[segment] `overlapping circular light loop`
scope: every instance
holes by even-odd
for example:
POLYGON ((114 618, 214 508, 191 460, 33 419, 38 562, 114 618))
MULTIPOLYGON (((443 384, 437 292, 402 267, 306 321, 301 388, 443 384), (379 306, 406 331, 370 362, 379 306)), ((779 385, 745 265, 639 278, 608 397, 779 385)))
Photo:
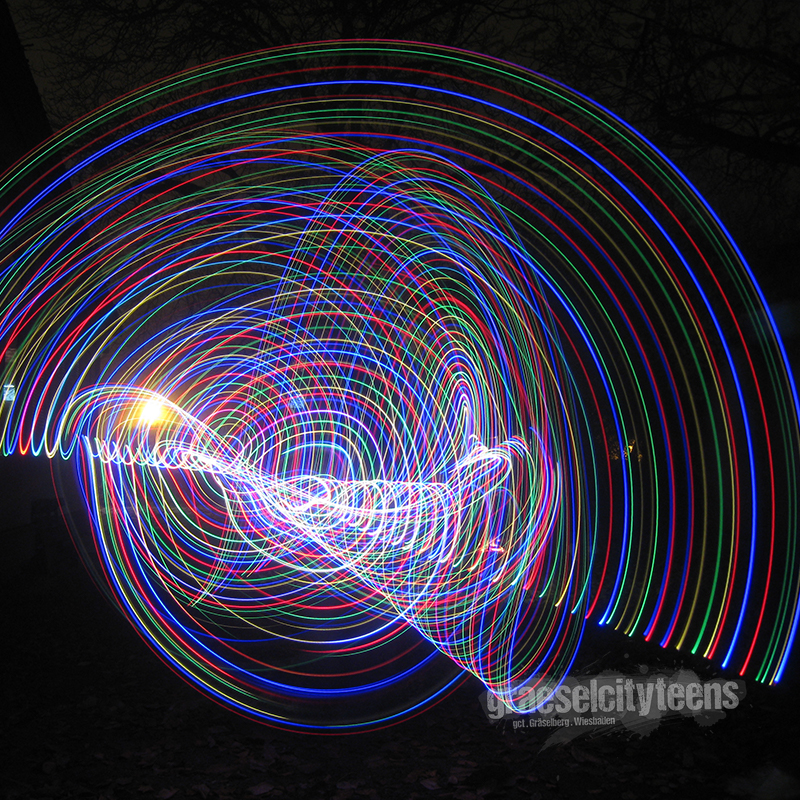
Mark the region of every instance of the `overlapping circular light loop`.
POLYGON ((798 622, 797 486, 798 404, 783 348, 751 273, 716 216, 668 160, 611 113, 550 79, 500 61, 427 44, 338 41, 266 51, 201 67, 126 96, 60 133, 4 177, 1 343, 14 396, 2 409, 3 448, 75 462, 104 574, 121 608, 168 663, 212 696, 265 722, 346 730, 398 719, 446 691, 465 669, 512 706, 518 684, 562 677, 574 661, 586 618, 701 654, 769 682, 781 679, 798 622))

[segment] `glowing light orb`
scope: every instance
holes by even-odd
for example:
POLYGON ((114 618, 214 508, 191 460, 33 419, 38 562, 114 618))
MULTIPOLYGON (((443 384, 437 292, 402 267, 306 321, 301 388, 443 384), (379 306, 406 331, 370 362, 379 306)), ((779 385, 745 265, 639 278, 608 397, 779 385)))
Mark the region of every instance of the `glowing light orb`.
POLYGON ((782 345, 756 283, 718 218, 669 160, 613 114, 557 82, 505 62, 431 45, 340 41, 266 51, 201 67, 126 96, 64 130, 4 177, 0 342, 7 362, 3 450, 70 460, 89 511, 94 557, 122 611, 170 666, 214 698, 272 725, 345 730, 395 721, 439 697, 469 673, 513 707, 516 685, 557 682, 573 664, 587 620, 698 653, 766 681, 781 679, 798 625, 798 402, 782 345))
POLYGON ((139 419, 140 423, 146 425, 152 425, 158 423, 163 419, 164 411, 164 407, 162 401, 154 398, 150 398, 144 402, 141 408, 139 419))

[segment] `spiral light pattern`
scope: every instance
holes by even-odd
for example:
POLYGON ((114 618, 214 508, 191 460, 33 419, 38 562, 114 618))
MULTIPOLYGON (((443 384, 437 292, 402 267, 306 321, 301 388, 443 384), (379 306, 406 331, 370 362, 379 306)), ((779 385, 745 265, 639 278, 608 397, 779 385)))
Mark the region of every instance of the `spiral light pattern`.
POLYGON ((350 729, 393 721, 448 690, 465 669, 511 706, 516 686, 534 676, 562 677, 573 663, 586 619, 694 652, 770 683, 782 676, 798 624, 798 404, 785 352, 751 272, 715 214, 667 159, 613 114, 557 82, 501 61, 431 45, 339 41, 267 51, 204 66, 128 95, 64 130, 4 176, 0 342, 15 393, 2 409, 3 449, 74 462, 104 576, 122 610, 167 663, 216 699, 263 721, 302 728, 350 729))

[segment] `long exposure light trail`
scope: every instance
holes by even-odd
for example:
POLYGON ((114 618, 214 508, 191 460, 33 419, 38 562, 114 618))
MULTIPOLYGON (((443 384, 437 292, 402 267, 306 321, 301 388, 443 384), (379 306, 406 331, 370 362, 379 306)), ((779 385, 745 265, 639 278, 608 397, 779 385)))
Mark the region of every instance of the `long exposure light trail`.
POLYGON ((587 621, 695 653, 766 682, 781 680, 798 626, 798 402, 784 347, 754 277, 718 217, 668 159, 624 122, 573 89, 506 62, 448 48, 397 42, 336 42, 273 49, 196 68, 122 98, 63 130, 3 176, 0 245, 0 345, 4 357, 3 448, 72 464, 87 509, 94 559, 121 610, 167 663, 210 696, 263 722, 305 729, 353 730, 391 722, 418 711, 470 673, 513 708, 518 685, 556 685, 574 663, 587 621))

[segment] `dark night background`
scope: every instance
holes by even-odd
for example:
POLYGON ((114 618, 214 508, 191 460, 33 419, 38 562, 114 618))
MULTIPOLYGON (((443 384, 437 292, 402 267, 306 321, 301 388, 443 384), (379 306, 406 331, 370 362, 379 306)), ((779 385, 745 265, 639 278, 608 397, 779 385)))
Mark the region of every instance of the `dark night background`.
MULTIPOLYGON (((4 543, 3 587, 6 663, 3 685, 4 789, 8 797, 413 798, 700 797, 788 798, 800 796, 800 660, 796 654, 785 684, 774 689, 747 682, 747 698, 728 717, 705 729, 690 719, 669 719, 647 737, 617 731, 543 749, 548 731, 514 729, 512 722, 489 723, 479 703, 480 684, 471 680, 432 710, 393 729, 346 737, 311 737, 264 728, 218 707, 179 680, 159 661, 97 590, 72 546, 55 497, 49 463, 17 456, 6 459, 0 472, 0 526, 4 543)), ((639 128, 669 154, 717 209, 748 257, 777 319, 796 369, 800 320, 800 8, 794 0, 731 2, 676 0, 538 2, 531 0, 108 0, 11 0, 0 3, 0 161, 11 164, 56 128, 108 99, 161 75, 217 57, 268 46, 323 38, 378 37, 427 40, 489 52, 549 74, 593 96, 639 128)), ((576 668, 583 671, 694 668, 703 679, 719 674, 712 666, 592 627, 576 668)))

